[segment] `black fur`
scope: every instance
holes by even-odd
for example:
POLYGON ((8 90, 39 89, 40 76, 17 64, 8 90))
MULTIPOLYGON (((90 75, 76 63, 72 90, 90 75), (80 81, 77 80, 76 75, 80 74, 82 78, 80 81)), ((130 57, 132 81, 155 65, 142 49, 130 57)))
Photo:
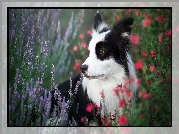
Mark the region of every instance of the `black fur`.
POLYGON ((96 12, 95 16, 94 17, 94 23, 93 27, 97 32, 98 27, 102 22, 101 16, 100 16, 99 12, 96 12))
MULTIPOLYGON (((72 90, 74 99, 71 106, 69 111, 68 116, 67 126, 69 125, 68 122, 74 118, 79 127, 80 126, 88 125, 89 124, 84 124, 84 122, 81 122, 81 118, 84 117, 88 119, 88 123, 95 118, 98 119, 98 123, 101 124, 100 119, 100 115, 96 115, 96 109, 93 109, 95 110, 91 112, 87 112, 86 109, 87 104, 92 103, 92 102, 88 97, 86 90, 83 90, 81 84, 78 88, 78 91, 76 95, 74 92, 77 81, 79 81, 80 77, 80 74, 72 79, 72 90)), ((70 88, 70 80, 68 80, 58 86, 58 90, 60 91, 62 97, 65 97, 66 101, 69 100, 69 94, 68 92, 70 88)), ((55 91, 52 91, 52 102, 51 113, 53 112, 54 106, 55 105, 57 105, 57 101, 54 96, 55 91)))
MULTIPOLYGON (((105 37, 104 41, 98 42, 96 45, 95 51, 96 51, 97 58, 103 61, 109 59, 110 57, 114 58, 116 62, 123 66, 125 71, 126 75, 129 76, 129 71, 127 63, 126 53, 128 52, 129 40, 129 38, 125 37, 122 36, 122 33, 126 32, 131 33, 132 25, 134 20, 131 18, 127 18, 117 22, 113 27, 113 28, 105 37), (104 50, 104 53, 100 54, 100 50, 104 50)), ((75 92, 75 87, 78 80, 79 82, 80 76, 79 74, 78 76, 72 79, 72 90, 74 98, 72 104, 69 109, 68 117, 68 121, 67 122, 73 118, 75 119, 79 127, 80 126, 85 126, 84 122, 81 122, 81 118, 83 117, 87 118, 89 123, 93 119, 97 118, 99 125, 101 125, 100 115, 95 113, 98 111, 95 109, 91 112, 87 112, 86 109, 87 104, 92 103, 92 102, 88 97, 86 90, 82 89, 82 85, 79 86, 77 94, 73 93, 75 92)), ((68 92, 70 88, 70 82, 69 80, 65 82, 58 86, 58 90, 61 92, 61 96, 66 98, 66 102, 69 98, 69 94, 68 92)), ((98 11, 95 15, 94 20, 94 28, 97 32, 98 27, 102 22, 101 17, 98 11)), ((54 107, 54 105, 57 105, 57 101, 54 96, 54 91, 52 91, 52 103, 51 112, 53 111, 54 107)), ((106 26, 98 33, 100 34, 109 30, 106 26)))
MULTIPOLYGON (((129 71, 127 63, 127 59, 126 55, 128 51, 129 43, 130 43, 129 38, 125 37, 122 36, 122 33, 126 32, 130 35, 132 27, 131 27, 133 23, 133 18, 127 18, 120 21, 119 21, 114 25, 112 30, 106 35, 105 40, 97 43, 95 48, 96 52, 97 58, 103 61, 109 59, 110 57, 114 58, 117 63, 121 64, 124 68, 126 75, 129 76, 129 71), (100 54, 100 50, 103 50, 104 52, 104 54, 100 54)), ((104 28, 106 29, 101 31, 105 31, 108 29, 104 28)))

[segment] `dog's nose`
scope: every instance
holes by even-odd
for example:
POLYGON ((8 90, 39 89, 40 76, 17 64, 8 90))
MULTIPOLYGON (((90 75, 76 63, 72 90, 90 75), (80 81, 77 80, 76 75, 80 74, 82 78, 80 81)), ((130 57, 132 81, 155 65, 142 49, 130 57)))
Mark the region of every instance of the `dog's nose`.
POLYGON ((88 65, 85 64, 80 67, 80 68, 82 71, 82 73, 86 73, 84 72, 88 69, 88 65))

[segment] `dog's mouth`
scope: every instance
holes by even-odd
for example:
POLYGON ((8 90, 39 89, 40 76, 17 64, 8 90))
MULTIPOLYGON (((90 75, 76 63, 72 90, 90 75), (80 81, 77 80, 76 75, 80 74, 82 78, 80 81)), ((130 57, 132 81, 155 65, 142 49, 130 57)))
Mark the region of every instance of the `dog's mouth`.
POLYGON ((97 75, 92 75, 92 76, 85 74, 83 74, 83 76, 89 79, 95 79, 104 78, 105 76, 105 74, 97 75))

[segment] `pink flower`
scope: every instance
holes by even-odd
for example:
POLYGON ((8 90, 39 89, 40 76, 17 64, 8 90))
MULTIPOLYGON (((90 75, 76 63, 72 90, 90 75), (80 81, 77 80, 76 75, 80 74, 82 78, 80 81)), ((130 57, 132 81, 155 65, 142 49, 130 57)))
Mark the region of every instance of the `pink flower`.
POLYGON ((132 93, 130 91, 126 91, 126 95, 129 99, 130 98, 132 97, 132 93))
POLYGON ((86 110, 87 112, 91 112, 92 110, 92 103, 88 104, 87 103, 86 110))
POLYGON ((121 125, 125 125, 127 123, 127 119, 126 116, 122 116, 118 118, 118 124, 121 125))
POLYGON ((82 35, 81 33, 79 36, 80 39, 83 39, 84 37, 83 33, 82 35))
POLYGON ((78 47, 76 45, 73 47, 73 51, 77 51, 78 47))
POLYGON ((145 19, 143 22, 143 27, 146 27, 152 23, 152 20, 150 19, 145 19))
POLYGON ((142 67, 142 60, 138 60, 135 64, 135 69, 141 69, 142 67))
POLYGON ((115 87, 112 91, 113 91, 113 95, 114 95, 118 96, 119 94, 118 95, 118 91, 115 87))
POLYGON ((80 121, 83 122, 85 121, 85 118, 83 117, 82 116, 80 121))
POLYGON ((142 56, 145 57, 149 56, 148 55, 146 52, 142 52, 142 56))
POLYGON ((170 83, 171 79, 171 77, 170 75, 167 79, 167 81, 169 81, 170 83))
POLYGON ((149 14, 148 17, 150 20, 152 18, 152 14, 149 14))
POLYGON ((151 52, 151 56, 152 58, 155 57, 155 53, 154 50, 151 50, 150 54, 151 52))
POLYGON ((136 14, 136 16, 139 16, 140 15, 140 11, 137 11, 136 14))
POLYGON ((150 70, 151 72, 155 70, 155 66, 150 66, 150 70))
POLYGON ((140 86, 140 79, 137 80, 137 85, 140 86))
POLYGON ((142 75, 143 79, 145 76, 145 74, 143 72, 142 75))
POLYGON ((160 34, 158 37, 158 41, 161 42, 162 42, 162 36, 160 34))
POLYGON ((124 101, 125 100, 121 99, 119 101, 119 108, 123 107, 124 105, 124 101))
POLYGON ((144 99, 148 99, 149 98, 149 94, 145 92, 144 91, 143 97, 144 99))
POLYGON ((143 94, 143 92, 141 91, 139 92, 138 93, 138 98, 141 98, 143 94))
POLYGON ((94 107, 98 109, 100 107, 95 103, 94 102, 94 107))
POLYGON ((131 43, 137 46, 139 42, 139 36, 137 35, 132 35, 131 33, 130 38, 131 43))
POLYGON ((81 45, 83 48, 86 48, 86 43, 82 42, 81 45))
POLYGON ((143 116, 142 112, 141 114, 140 112, 139 117, 142 118, 143 116))
POLYGON ((80 65, 77 63, 75 63, 74 67, 73 65, 73 70, 77 70, 78 69, 80 65))
POLYGON ((88 30, 87 33, 89 36, 91 34, 91 30, 88 30))
POLYGON ((146 82, 147 85, 151 84, 151 82, 152 81, 148 80, 146 82))

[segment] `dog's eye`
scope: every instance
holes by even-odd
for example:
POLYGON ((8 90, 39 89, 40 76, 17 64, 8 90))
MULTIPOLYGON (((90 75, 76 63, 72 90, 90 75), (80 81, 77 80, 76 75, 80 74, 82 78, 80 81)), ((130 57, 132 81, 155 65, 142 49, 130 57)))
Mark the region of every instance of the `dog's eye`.
POLYGON ((100 49, 99 51, 102 56, 105 52, 104 50, 100 49))

